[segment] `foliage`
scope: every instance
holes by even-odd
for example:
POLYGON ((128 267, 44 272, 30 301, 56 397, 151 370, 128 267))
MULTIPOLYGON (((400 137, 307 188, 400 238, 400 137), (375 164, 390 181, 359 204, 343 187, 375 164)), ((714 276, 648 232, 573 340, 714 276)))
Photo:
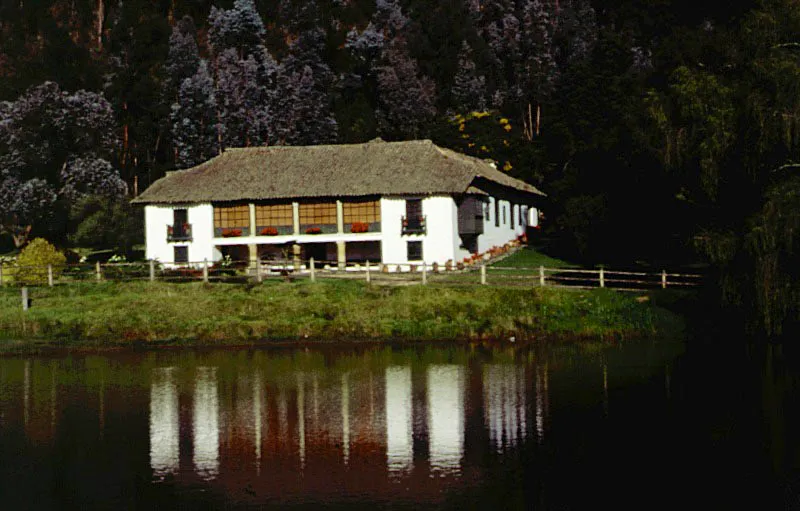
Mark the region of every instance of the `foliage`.
POLYGON ((64 205, 90 194, 117 198, 124 194, 127 187, 110 162, 116 142, 113 113, 110 104, 99 94, 83 91, 70 94, 61 90, 56 83, 48 82, 36 87, 32 87, 12 103, 6 103, 0 111, 0 231, 12 234, 18 248, 25 243, 30 232, 44 232, 48 226, 43 221, 57 214, 64 205))
POLYGON ((15 283, 22 285, 42 285, 48 283, 48 266, 52 266, 53 278, 57 279, 64 269, 66 257, 44 238, 36 238, 29 243, 20 253, 15 262, 12 275, 15 283))
POLYGON ((87 196, 74 204, 70 212, 71 234, 68 240, 75 246, 96 248, 110 248, 122 254, 130 254, 134 246, 143 242, 144 219, 142 209, 133 207, 127 200, 121 199, 106 198, 97 196, 87 196))

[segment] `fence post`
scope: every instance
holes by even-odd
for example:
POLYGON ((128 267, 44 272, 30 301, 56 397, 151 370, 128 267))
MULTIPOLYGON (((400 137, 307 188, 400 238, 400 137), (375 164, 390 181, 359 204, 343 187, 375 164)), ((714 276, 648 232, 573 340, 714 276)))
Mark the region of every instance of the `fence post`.
POLYGON ((540 286, 544 287, 545 285, 545 277, 544 268, 545 267, 541 266, 539 268, 539 276, 540 286))
POLYGON ((366 264, 366 281, 368 284, 371 282, 371 278, 369 262, 367 259, 366 264))
POLYGON ((606 287, 605 286, 604 269, 601 265, 599 275, 600 287, 602 288, 606 287))
POLYGON ((53 287, 54 283, 53 275, 53 271, 52 264, 48 264, 48 285, 49 287, 53 287))
POLYGON ((662 289, 666 289, 667 285, 667 278, 666 271, 664 270, 662 270, 661 281, 662 289))
POLYGON ((208 261, 206 257, 203 262, 203 281, 204 283, 208 283, 209 281, 208 266, 208 261))
POLYGON ((22 307, 23 311, 27 311, 29 309, 28 288, 24 286, 21 289, 21 291, 22 307))
POLYGON ((1 288, 4 284, 3 281, 3 266, 1 262, 0 265, 0 286, 1 288))
POLYGON ((149 262, 149 278, 150 282, 154 282, 155 278, 155 266, 154 261, 152 258, 149 262))
POLYGON ((424 261, 422 267, 422 283, 423 285, 427 284, 427 265, 424 261))
POLYGON ((309 260, 310 278, 311 282, 315 282, 316 277, 315 276, 315 266, 314 257, 310 257, 309 260))
POLYGON ((102 279, 101 268, 100 263, 98 260, 96 263, 96 280, 99 281, 102 279))
POLYGON ((481 264, 480 269, 480 281, 482 285, 486 285, 487 283, 486 265, 485 264, 481 264))

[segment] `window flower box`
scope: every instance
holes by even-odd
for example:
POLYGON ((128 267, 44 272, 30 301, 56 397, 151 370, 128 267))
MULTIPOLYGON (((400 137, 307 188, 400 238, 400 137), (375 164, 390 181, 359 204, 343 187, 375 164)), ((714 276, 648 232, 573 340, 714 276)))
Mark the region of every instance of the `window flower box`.
POLYGON ((261 229, 259 234, 263 236, 274 236, 278 235, 278 231, 277 228, 273 227, 266 227, 262 229, 261 229))
POLYGON ((305 230, 305 233, 308 234, 314 235, 317 234, 321 234, 322 232, 321 228, 317 227, 310 227, 305 230))
POLYGON ((351 226, 350 232, 354 233, 364 233, 369 231, 369 224, 365 222, 354 222, 351 226))
POLYGON ((242 231, 241 229, 231 228, 224 228, 222 231, 222 237, 226 238, 235 237, 241 237, 242 235, 242 231))

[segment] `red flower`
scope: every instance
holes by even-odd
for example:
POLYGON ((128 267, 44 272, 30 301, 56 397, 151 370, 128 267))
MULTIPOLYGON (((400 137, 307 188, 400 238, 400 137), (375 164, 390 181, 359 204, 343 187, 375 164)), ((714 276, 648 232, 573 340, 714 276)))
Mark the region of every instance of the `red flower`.
POLYGON ((278 234, 278 230, 274 227, 265 227, 260 231, 260 235, 269 236, 274 236, 278 234))
POLYGON ((352 233, 361 233, 368 232, 369 228, 369 224, 364 222, 354 222, 351 227, 351 229, 350 229, 352 233))
POLYGON ((224 228, 222 231, 222 237, 238 237, 242 236, 242 231, 241 229, 229 228, 224 228))
POLYGON ((307 228, 305 232, 307 234, 320 234, 322 231, 321 232, 321 228, 317 227, 309 227, 311 228, 307 228))

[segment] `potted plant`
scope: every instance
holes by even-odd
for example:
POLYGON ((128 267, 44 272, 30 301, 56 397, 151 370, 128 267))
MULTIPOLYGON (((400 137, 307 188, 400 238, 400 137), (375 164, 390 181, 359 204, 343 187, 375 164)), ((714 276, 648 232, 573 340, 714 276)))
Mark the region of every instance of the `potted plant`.
POLYGON ((231 228, 224 228, 222 231, 222 237, 228 238, 231 237, 238 237, 242 236, 242 231, 241 229, 231 228))
POLYGON ((368 232, 369 228, 369 224, 365 222, 355 222, 351 225, 351 229, 350 229, 352 233, 361 233, 368 232))
POLYGON ((320 227, 310 227, 306 229, 305 233, 308 234, 319 234, 322 232, 320 227))
POLYGON ((267 236, 273 236, 278 235, 278 231, 277 228, 273 227, 269 226, 271 227, 266 227, 262 229, 261 228, 260 235, 267 236))

